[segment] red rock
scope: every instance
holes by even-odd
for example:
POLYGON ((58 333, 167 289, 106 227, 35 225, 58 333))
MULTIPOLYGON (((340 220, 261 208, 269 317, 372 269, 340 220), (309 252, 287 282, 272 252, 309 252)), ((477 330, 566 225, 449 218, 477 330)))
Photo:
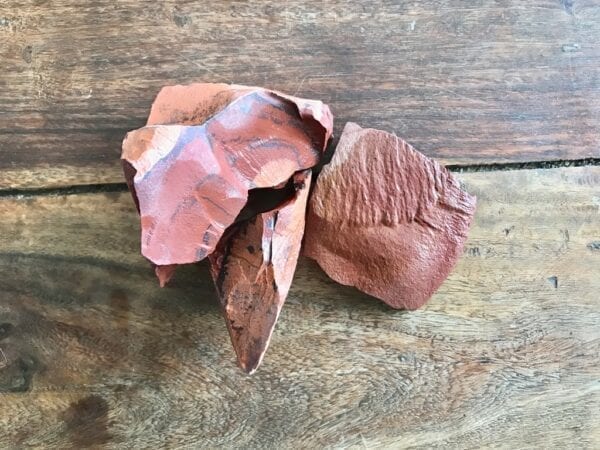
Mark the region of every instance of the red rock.
MULTIPOLYGON (((295 172, 313 167, 318 161, 331 134, 332 117, 328 107, 321 102, 301 99, 262 89, 218 84, 197 84, 188 86, 167 87, 160 92, 154 104, 146 127, 130 132, 123 143, 125 173, 141 216, 142 236, 142 254, 159 267, 196 262, 213 252, 224 231, 232 224, 246 203, 249 190, 278 186, 290 179, 295 172)), ((172 275, 172 269, 158 269, 157 273, 163 283, 172 275)))
POLYGON ((129 133, 123 144, 123 162, 126 178, 141 217, 142 229, 142 252, 153 264, 162 287, 170 280, 179 264, 192 263, 210 255, 210 266, 231 338, 240 366, 248 373, 253 372, 261 362, 292 281, 303 236, 306 206, 311 176, 310 168, 317 163, 331 135, 333 119, 328 107, 319 101, 305 100, 258 88, 217 84, 164 87, 154 102, 146 127, 129 133))
POLYGON ((289 290, 295 270, 304 231, 305 212, 311 177, 310 170, 294 175, 294 185, 297 191, 295 196, 278 209, 260 214, 231 228, 221 240, 215 252, 210 255, 211 270, 232 342, 240 365, 246 372, 252 373, 261 362, 270 340, 276 322, 289 290))
POLYGON ((162 266, 155 266, 155 273, 159 281, 160 287, 164 287, 170 281, 174 274, 176 270, 177 265, 166 265, 162 266))
POLYGON ((304 253, 315 260, 331 278, 342 284, 354 286, 364 292, 382 300, 393 308, 417 309, 431 297, 448 275, 460 256, 475 209, 475 198, 462 190, 456 178, 442 166, 416 151, 408 144, 394 135, 373 129, 364 129, 350 122, 345 128, 331 162, 325 166, 318 178, 308 209, 304 253))

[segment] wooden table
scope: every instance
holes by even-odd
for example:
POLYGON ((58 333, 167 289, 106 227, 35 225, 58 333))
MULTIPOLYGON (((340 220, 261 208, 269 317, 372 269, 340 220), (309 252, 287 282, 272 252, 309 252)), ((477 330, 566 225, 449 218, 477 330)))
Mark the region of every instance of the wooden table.
POLYGON ((229 447, 234 448, 411 447, 428 448, 600 448, 600 3, 596 0, 535 0, 297 1, 3 0, 0 4, 0 422, 0 447, 85 448, 229 447), (238 369, 207 272, 185 267, 170 287, 160 290, 148 265, 139 254, 139 224, 119 167, 120 142, 126 131, 143 125, 153 98, 162 85, 197 81, 227 81, 268 87, 329 102, 336 116, 337 135, 346 121, 396 132, 427 154, 449 164, 480 202, 466 251, 454 272, 426 307, 416 312, 394 311, 355 290, 334 284, 309 260, 301 260, 294 283, 263 366, 250 378, 238 369))

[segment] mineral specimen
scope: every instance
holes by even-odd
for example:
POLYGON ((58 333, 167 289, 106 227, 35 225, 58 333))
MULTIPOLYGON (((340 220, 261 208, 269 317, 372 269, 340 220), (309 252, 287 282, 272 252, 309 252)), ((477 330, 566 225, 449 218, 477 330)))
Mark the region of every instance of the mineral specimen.
POLYGON ((157 266, 198 262, 213 252, 226 227, 231 226, 247 201, 249 191, 258 188, 277 187, 291 178, 295 172, 311 168, 317 163, 331 133, 332 117, 327 106, 320 102, 298 99, 262 89, 235 86, 198 84, 163 88, 150 113, 149 126, 128 133, 123 144, 122 158, 130 167, 125 172, 133 189, 141 217, 142 236, 141 240, 142 254, 157 266), (180 124, 156 125, 157 122, 176 122, 180 124))
POLYGON ((475 209, 475 198, 463 190, 454 176, 436 162, 419 153, 397 136, 379 130, 363 129, 354 123, 347 123, 332 160, 320 173, 308 208, 304 254, 314 259, 330 277, 341 284, 355 286, 360 290, 382 300, 393 308, 415 309, 423 305, 441 285, 460 256, 475 209))
POLYGON ((146 127, 130 132, 122 145, 125 176, 141 216, 142 236, 142 254, 152 262, 162 287, 170 280, 178 265, 197 262, 208 256, 218 295, 240 366, 247 372, 253 372, 262 360, 294 274, 304 230, 305 213, 311 177, 310 168, 317 164, 331 135, 333 119, 328 107, 319 101, 306 100, 263 89, 221 84, 196 84, 163 88, 154 102, 146 127))
POLYGON ((274 210, 260 214, 231 228, 230 233, 221 240, 215 252, 210 255, 211 269, 234 348, 241 367, 250 374, 258 367, 267 348, 274 327, 289 290, 294 274, 304 231, 305 214, 311 176, 310 170, 294 175, 295 196, 285 204, 274 210))
POLYGON ((197 84, 163 88, 154 102, 146 126, 129 133, 124 141, 122 156, 125 176, 141 218, 141 253, 152 263, 161 286, 168 284, 178 265, 195 263, 207 257, 219 300, 240 367, 251 374, 261 363, 292 282, 304 235, 304 254, 316 260, 329 276, 341 284, 352 285, 396 308, 416 309, 424 304, 440 286, 460 256, 475 209, 475 198, 464 191, 451 173, 392 134, 347 123, 331 162, 322 169, 310 200, 311 169, 318 164, 332 133, 333 118, 328 107, 320 101, 306 100, 260 88, 220 84, 197 84))

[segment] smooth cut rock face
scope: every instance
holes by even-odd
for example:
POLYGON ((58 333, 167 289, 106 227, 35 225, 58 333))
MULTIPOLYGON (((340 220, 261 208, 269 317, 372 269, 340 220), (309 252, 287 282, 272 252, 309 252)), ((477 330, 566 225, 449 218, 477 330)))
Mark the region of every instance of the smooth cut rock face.
POLYGON ((363 129, 354 123, 347 123, 331 162, 324 167, 318 179, 308 207, 304 254, 314 259, 330 277, 341 284, 353 286, 364 292, 380 299, 394 308, 416 309, 424 304, 442 284, 461 255, 475 209, 476 198, 462 190, 456 178, 442 166, 418 152, 397 136, 379 130, 363 129))
POLYGON ((211 270, 232 342, 238 358, 238 363, 246 372, 251 373, 258 367, 267 349, 274 327, 286 298, 294 275, 304 230, 306 206, 312 173, 308 170, 294 175, 295 196, 276 210, 259 214, 253 218, 233 226, 225 235, 217 247, 216 251, 210 255, 211 270))
MULTIPOLYGON (((296 172, 310 168, 317 164, 331 134, 332 117, 328 107, 321 102, 300 99, 258 88, 212 84, 164 87, 154 103, 147 126, 129 133, 124 141, 122 157, 125 162, 125 172, 141 215, 142 237, 142 254, 159 267, 197 262, 213 252, 223 233, 234 221, 246 203, 249 190, 278 186, 290 179, 296 172), (171 125, 157 125, 161 122, 171 125)), ((161 283, 172 275, 172 270, 157 269, 161 283)))

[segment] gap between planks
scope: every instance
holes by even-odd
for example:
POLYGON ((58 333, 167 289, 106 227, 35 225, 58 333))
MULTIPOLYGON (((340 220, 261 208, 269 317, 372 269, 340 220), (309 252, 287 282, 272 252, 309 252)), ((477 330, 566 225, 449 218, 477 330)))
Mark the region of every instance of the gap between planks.
MULTIPOLYGON (((488 172, 520 170, 548 169, 574 167, 593 166, 600 166, 600 158, 584 158, 586 159, 569 160, 537 161, 482 164, 456 165, 451 164, 444 166, 452 172, 459 173, 488 172)), ((67 186, 30 189, 26 188, 0 189, 0 198, 7 197, 31 197, 51 195, 69 195, 99 193, 113 193, 126 192, 128 189, 126 183, 107 183, 87 184, 67 186)))

